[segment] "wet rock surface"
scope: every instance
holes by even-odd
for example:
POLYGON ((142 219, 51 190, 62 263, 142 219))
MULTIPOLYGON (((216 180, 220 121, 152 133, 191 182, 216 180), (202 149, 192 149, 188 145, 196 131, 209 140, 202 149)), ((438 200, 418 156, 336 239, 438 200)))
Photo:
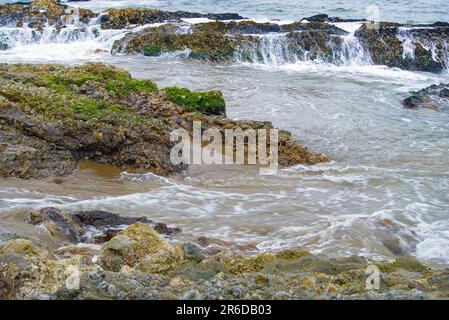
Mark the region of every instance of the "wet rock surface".
MULTIPOLYGON (((273 22, 259 23, 248 20, 236 13, 210 13, 206 14, 181 11, 172 12, 153 9, 132 8, 110 9, 100 13, 95 13, 87 9, 78 9, 62 4, 57 0, 36 0, 31 3, 21 3, 0 5, 0 25, 12 27, 32 27, 34 41, 41 39, 45 27, 50 26, 55 29, 51 31, 55 36, 68 26, 73 26, 74 21, 80 22, 72 36, 77 37, 84 33, 87 26, 92 23, 98 25, 98 29, 92 32, 95 37, 99 36, 99 29, 127 29, 131 31, 113 44, 112 53, 143 54, 149 56, 156 56, 169 52, 188 50, 187 57, 192 60, 218 63, 238 61, 267 63, 263 58, 267 44, 263 38, 277 33, 282 40, 274 44, 283 55, 276 59, 292 63, 307 56, 307 60, 318 60, 344 65, 345 59, 338 58, 348 49, 342 44, 348 32, 337 27, 335 23, 361 22, 362 26, 355 32, 355 38, 360 42, 366 62, 409 70, 438 73, 448 68, 447 64, 449 24, 445 22, 437 22, 431 25, 417 25, 382 22, 378 25, 366 24, 364 19, 343 19, 322 14, 304 18, 298 22, 287 24, 278 24, 273 22), (185 18, 205 18, 212 21, 205 23, 185 23, 185 18), (156 23, 164 25, 137 31, 131 29, 137 26, 144 26, 156 23)), ((0 43, 0 50, 7 50, 11 44, 3 40, 0 43)))
POLYGON ((408 97, 402 101, 403 105, 407 108, 428 108, 434 110, 447 110, 449 107, 449 84, 442 84, 436 85, 436 84, 418 91, 414 92, 408 97))
POLYGON ((100 210, 84 211, 68 211, 51 207, 30 212, 26 220, 29 224, 44 227, 54 236, 58 235, 58 237, 63 238, 72 243, 103 243, 108 241, 120 232, 124 227, 140 222, 152 226, 153 230, 159 234, 174 235, 181 232, 181 229, 176 227, 173 228, 159 222, 157 224, 145 217, 125 217, 118 214, 100 210))
MULTIPOLYGON (((0 65, 0 175, 4 177, 37 178, 68 175, 76 169, 78 161, 87 160, 110 165, 133 172, 152 172, 160 175, 179 174, 186 166, 173 164, 170 159, 170 152, 175 143, 170 140, 170 132, 178 127, 193 133, 193 121, 201 121, 203 129, 216 128, 224 133, 224 129, 235 128, 249 129, 272 128, 270 123, 243 121, 233 121, 225 118, 225 103, 221 91, 194 92, 184 88, 171 87, 160 90, 151 81, 134 79, 124 70, 99 64, 92 63, 81 66, 68 68, 55 65, 0 65)), ((325 156, 312 153, 292 138, 289 132, 279 131, 279 163, 286 166, 301 163, 312 164, 329 160, 325 156)))
MULTIPOLYGON (((371 261, 361 256, 330 258, 309 253, 300 249, 292 249, 255 254, 233 253, 229 248, 217 253, 210 253, 194 243, 181 240, 162 238, 148 223, 138 222, 122 230, 101 246, 88 249, 79 246, 68 255, 67 247, 52 250, 43 243, 20 238, 7 240, 0 245, 0 298, 5 299, 436 299, 449 299, 448 270, 435 270, 408 256, 402 256, 392 261, 371 261), (368 266, 376 266, 380 273, 380 288, 372 290, 366 287, 368 266)), ((47 208, 38 212, 28 213, 30 220, 22 223, 34 223, 34 229, 49 221, 65 228, 75 221, 79 223, 76 216, 88 216, 90 212, 92 218, 85 221, 97 224, 109 223, 113 225, 123 219, 130 223, 129 218, 93 211, 79 213, 71 212, 71 223, 59 209, 47 208), (105 217, 98 222, 98 215, 105 217)), ((80 229, 90 226, 81 224, 80 229)))
POLYGON ((445 55, 447 54, 447 43, 449 32, 449 25, 438 23, 431 25, 403 25, 395 23, 387 23, 381 22, 378 28, 368 28, 364 24, 355 34, 370 54, 374 64, 386 65, 390 67, 396 67, 407 70, 416 71, 424 71, 437 73, 447 68, 445 55), (408 38, 411 43, 405 43, 408 38), (430 49, 435 47, 435 50, 430 49))
POLYGON ((129 27, 133 25, 140 25, 167 22, 167 21, 174 22, 181 22, 183 18, 205 18, 213 20, 240 20, 245 18, 235 13, 224 13, 212 14, 214 13, 205 14, 181 11, 171 12, 152 9, 135 9, 132 8, 128 9, 110 9, 105 12, 101 19, 101 25, 102 29, 121 29, 129 27))

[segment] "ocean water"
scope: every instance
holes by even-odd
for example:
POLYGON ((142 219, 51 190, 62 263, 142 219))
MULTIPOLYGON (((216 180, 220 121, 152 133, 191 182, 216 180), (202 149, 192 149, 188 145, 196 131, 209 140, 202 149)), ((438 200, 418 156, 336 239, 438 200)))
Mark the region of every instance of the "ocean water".
MULTIPOLYGON (((301 247, 312 252, 338 256, 355 254, 385 259, 400 254, 410 254, 437 265, 449 265, 449 113, 430 110, 410 110, 403 108, 400 102, 410 91, 420 89, 435 83, 449 82, 449 73, 435 74, 407 71, 381 66, 373 66, 350 36, 345 39, 348 53, 337 63, 325 63, 318 61, 282 61, 272 47, 268 46, 265 60, 258 63, 235 63, 227 65, 211 65, 185 62, 182 53, 157 57, 110 55, 111 44, 129 30, 101 31, 100 37, 94 37, 88 28, 79 36, 74 25, 55 38, 50 30, 38 41, 31 39, 26 30, 12 31, 0 26, 0 33, 14 34, 12 48, 0 52, 0 61, 10 63, 60 63, 71 65, 92 61, 99 61, 128 69, 135 77, 150 79, 161 87, 177 85, 199 90, 219 89, 223 91, 227 106, 228 118, 272 121, 274 125, 291 131, 297 139, 315 151, 328 154, 332 162, 315 166, 298 166, 281 170, 276 176, 260 176, 254 169, 238 167, 192 167, 185 178, 162 178, 150 174, 140 175, 123 174, 119 177, 96 177, 81 171, 60 186, 47 181, 0 180, 0 211, 27 206, 37 208, 51 205, 73 209, 103 209, 130 215, 147 215, 154 220, 180 226, 186 233, 215 237, 247 245, 249 250, 258 251, 291 247, 301 247)), ((76 4, 98 10, 114 6, 145 6, 170 10, 184 10, 206 12, 236 12, 255 19, 289 21, 319 13, 346 18, 363 18, 367 4, 376 3, 381 10, 381 20, 429 23, 440 20, 447 21, 449 3, 444 1, 184 1, 93 1, 76 4)), ((352 33, 357 24, 339 25, 352 33)))
MULTIPOLYGON (((445 0, 397 0, 393 1, 387 0, 325 0, 319 1, 307 0, 194 0, 94 0, 85 2, 73 3, 70 4, 95 10, 103 10, 107 8, 132 7, 147 7, 173 11, 177 10, 192 11, 205 13, 214 12, 236 12, 246 17, 259 19, 264 18, 287 20, 295 20, 317 14, 322 13, 343 18, 364 19, 367 15, 367 8, 371 5, 377 6, 380 11, 380 20, 387 21, 418 23, 432 23, 436 21, 444 21, 448 22, 449 2, 445 0)), ((0 0, 0 4, 14 2, 11 0, 0 0)), ((26 0, 22 2, 30 2, 26 0)))

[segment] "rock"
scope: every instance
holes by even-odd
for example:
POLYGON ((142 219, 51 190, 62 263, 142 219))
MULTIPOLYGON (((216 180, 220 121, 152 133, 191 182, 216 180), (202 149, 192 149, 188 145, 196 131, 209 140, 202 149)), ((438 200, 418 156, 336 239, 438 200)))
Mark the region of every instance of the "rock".
POLYGON ((13 240, 0 248, 0 298, 5 299, 186 299, 429 299, 449 297, 448 284, 448 270, 431 269, 410 257, 402 257, 392 262, 377 261, 381 274, 381 286, 379 291, 366 291, 366 266, 372 263, 356 257, 327 258, 323 256, 315 256, 298 249, 264 253, 252 256, 234 254, 229 252, 213 257, 207 257, 200 263, 186 260, 180 263, 176 250, 145 224, 136 223, 110 241, 119 240, 108 249, 104 246, 103 259, 107 256, 124 263, 118 271, 103 269, 84 256, 55 259, 45 250, 24 239, 13 240), (71 281, 79 279, 79 287, 66 286, 70 276, 71 281), (288 264, 297 264, 289 271, 283 267, 288 264), (134 268, 124 262, 136 261, 134 268), (158 269, 164 263, 166 267, 158 269), (138 269, 145 264, 145 269, 138 269))
POLYGON ((366 20, 364 19, 343 19, 336 17, 330 17, 326 14, 318 14, 313 16, 312 16, 301 19, 301 21, 306 20, 304 21, 313 22, 327 22, 325 23, 334 22, 332 23, 339 22, 363 22, 366 20))
POLYGON ((126 217, 116 214, 105 211, 98 210, 86 211, 76 212, 72 215, 79 220, 82 225, 87 225, 92 226, 96 228, 109 227, 118 227, 122 225, 128 225, 136 223, 136 222, 151 223, 152 221, 145 217, 126 217))
POLYGON ((104 245, 101 252, 100 259, 102 266, 107 269, 118 272, 124 264, 147 273, 157 273, 169 270, 179 259, 174 248, 170 245, 155 231, 145 224, 141 223, 137 223, 132 225, 125 230, 121 232, 104 245))
MULTIPOLYGON (((190 33, 180 32, 178 25, 171 24, 153 28, 148 28, 136 33, 130 33, 114 43, 112 51, 116 53, 139 53, 150 56, 158 56, 165 52, 190 50, 189 59, 217 62, 227 62, 234 61, 237 55, 241 61, 253 58, 244 52, 256 49, 260 55, 263 45, 262 40, 258 37, 251 36, 250 34, 279 33, 289 33, 289 36, 294 35, 298 37, 303 33, 307 34, 309 46, 314 43, 330 52, 331 46, 325 41, 333 40, 336 35, 345 35, 347 32, 333 25, 325 23, 317 23, 309 24, 300 22, 284 25, 269 23, 258 23, 251 21, 233 22, 212 22, 193 25, 190 33)), ((289 41, 288 37, 286 45, 291 50, 307 50, 307 48, 298 47, 304 43, 289 41)))
POLYGON ((403 269, 412 272, 425 272, 429 271, 429 267, 420 262, 415 258, 410 256, 401 256, 403 257, 398 257, 394 263, 391 265, 395 268, 398 269, 403 269))
POLYGON ((424 71, 438 73, 446 68, 445 56, 447 53, 445 48, 449 27, 445 25, 403 25, 395 23, 391 23, 381 22, 378 29, 368 29, 364 24, 360 29, 356 31, 355 35, 370 54, 374 64, 385 65, 413 71, 424 71), (412 55, 404 50, 403 39, 409 39, 412 43, 412 55), (424 47, 435 47, 434 53, 424 47))
POLYGON ((69 241, 75 243, 81 242, 85 231, 84 227, 81 223, 76 217, 65 211, 60 210, 56 208, 44 208, 38 211, 32 211, 29 215, 28 222, 34 225, 38 225, 43 224, 47 229, 54 237, 65 238, 69 241))
MULTIPOLYGON (((133 79, 128 72, 118 68, 90 62, 82 66, 70 67, 51 65, 0 65, 0 177, 43 178, 54 176, 64 176, 73 172, 81 160, 110 165, 121 170, 129 170, 137 173, 152 172, 159 175, 177 174, 187 167, 182 164, 173 165, 170 155, 174 142, 170 140, 170 133, 175 129, 184 129, 192 134, 194 121, 201 121, 204 130, 211 128, 219 129, 224 138, 225 129, 272 129, 271 123, 252 121, 233 121, 225 118, 225 101, 220 91, 194 92, 184 88, 171 87, 160 91, 151 81, 133 79)), ((299 164, 312 164, 329 161, 327 157, 313 153, 293 139, 290 132, 280 130, 279 135, 279 165, 284 166, 299 164)))
POLYGON ((449 108, 449 84, 443 84, 435 85, 435 84, 428 87, 418 91, 412 92, 410 96, 406 98, 402 101, 404 107, 409 108, 428 108, 434 110, 444 110, 449 108))
POLYGON ((163 223, 156 223, 154 226, 154 230, 161 234, 170 235, 178 234, 179 233, 182 231, 180 228, 176 227, 172 228, 163 223))
MULTIPOLYGON (((18 28, 26 25, 31 28, 35 28, 40 33, 47 25, 56 26, 58 31, 63 28, 66 22, 72 20, 72 9, 57 0, 35 0, 30 3, 22 2, 0 5, 0 25, 10 25, 15 24, 18 28)), ((80 8, 78 11, 78 18, 80 22, 87 23, 97 15, 87 9, 80 8)))
POLYGON ((201 249, 197 246, 191 243, 187 243, 182 246, 184 257, 187 260, 191 260, 198 263, 202 261, 205 257, 205 256, 201 249))
POLYGON ((23 239, 14 239, 16 240, 11 240, 6 242, 5 244, 0 247, 0 254, 21 254, 33 256, 38 256, 42 253, 41 252, 31 241, 23 239))
POLYGON ((180 22, 182 18, 206 18, 214 20, 240 20, 244 18, 235 13, 223 13, 215 14, 211 13, 207 14, 196 13, 181 11, 171 12, 154 9, 136 8, 127 8, 125 9, 110 9, 106 11, 106 15, 102 17, 101 25, 102 29, 123 29, 133 25, 140 25, 165 22, 169 21, 172 22, 180 22))
MULTIPOLYGON (((59 209, 50 207, 35 211, 31 211, 28 215, 27 222, 34 225, 42 225, 51 233, 53 237, 65 240, 72 243, 90 243, 101 244, 109 241, 122 230, 124 226, 130 225, 139 222, 150 224, 154 223, 146 217, 125 217, 118 214, 100 210, 82 211, 66 211, 59 209), (98 232, 92 236, 92 228, 98 232)), ((155 223, 154 229, 157 233, 174 235, 182 231, 178 228, 172 228, 160 223, 155 223)))

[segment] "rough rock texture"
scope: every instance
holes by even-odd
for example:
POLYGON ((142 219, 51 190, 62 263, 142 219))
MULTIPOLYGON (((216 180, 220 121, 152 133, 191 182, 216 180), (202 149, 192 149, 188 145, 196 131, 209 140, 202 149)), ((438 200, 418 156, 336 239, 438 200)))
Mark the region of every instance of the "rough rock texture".
POLYGON ((100 258, 100 265, 107 270, 116 271, 120 271, 123 266, 127 266, 148 273, 158 273, 167 271, 171 268, 181 259, 181 255, 176 251, 174 247, 164 241, 160 235, 146 224, 140 223, 136 223, 125 230, 121 232, 104 245, 101 251, 100 258))
POLYGON ((441 110, 449 108, 449 84, 441 84, 437 85, 431 85, 431 86, 415 92, 412 92, 410 96, 403 100, 403 105, 407 108, 427 108, 435 110, 441 110))
MULTIPOLYGON (((0 175, 5 177, 42 178, 54 175, 63 176, 73 172, 78 160, 90 160, 137 172, 152 172, 163 175, 180 172, 185 166, 171 164, 170 153, 174 143, 169 140, 172 129, 183 128, 192 133, 193 121, 201 121, 205 130, 212 127, 220 129, 231 128, 272 128, 271 123, 229 120, 225 118, 225 103, 220 91, 194 92, 184 88, 173 87, 160 90, 151 81, 134 79, 124 70, 99 64, 90 64, 69 68, 53 65, 0 65, 0 175)), ((311 153, 292 138, 290 133, 281 130, 279 144, 279 163, 286 166, 301 163, 312 164, 327 161, 326 157, 311 153)))
POLYGON ((446 64, 447 44, 449 32, 449 25, 442 24, 428 25, 402 25, 395 23, 380 23, 379 29, 368 29, 364 24, 355 34, 360 40, 366 50, 370 52, 373 63, 415 71, 424 71, 437 73, 448 67, 446 64), (403 46, 405 39, 412 39, 412 52, 407 52, 403 46), (435 47, 434 53, 432 53, 431 47, 435 47))
MULTIPOLYGON (((40 30, 44 28, 46 24, 52 25, 61 28, 67 24, 73 22, 75 10, 71 7, 63 4, 58 0, 35 0, 30 3, 22 2, 0 5, 0 25, 5 25, 21 27, 26 26, 40 30)), ((174 22, 180 22, 182 18, 208 18, 212 20, 239 20, 244 18, 235 13, 211 13, 205 14, 181 11, 173 12, 151 9, 127 8, 125 9, 110 9, 101 13, 101 28, 106 29, 119 29, 126 28, 132 25, 139 25, 169 21, 174 22)), ((100 15, 84 8, 76 8, 77 21, 84 23, 89 23, 100 15)))
POLYGON ((43 227, 55 237, 62 239, 70 243, 103 243, 108 241, 122 230, 126 226, 139 222, 152 226, 155 231, 160 234, 173 235, 182 231, 178 228, 173 228, 161 223, 155 223, 145 217, 125 217, 118 214, 100 210, 84 211, 68 211, 50 207, 30 212, 26 220, 30 224, 43 227))
POLYGON ((58 250, 51 252, 43 244, 37 245, 30 240, 22 239, 9 240, 0 246, 0 299, 422 299, 449 298, 449 271, 433 269, 408 256, 402 256, 393 261, 369 261, 362 257, 329 258, 311 254, 299 249, 292 249, 253 255, 232 253, 227 250, 216 254, 207 253, 192 243, 168 243, 146 224, 136 223, 114 237, 101 248, 98 259, 80 251, 68 258, 60 255, 58 250), (380 273, 380 289, 367 289, 366 284, 369 273, 366 267, 376 265, 380 273))
MULTIPOLYGON (((189 50, 189 58, 216 62, 232 61, 242 46, 256 46, 260 44, 260 38, 251 35, 257 34, 276 33, 289 33, 288 39, 294 40, 287 45, 295 49, 307 50, 314 45, 322 49, 330 50, 328 43, 333 36, 348 34, 345 31, 327 23, 296 23, 285 25, 281 25, 270 23, 258 23, 251 21, 233 22, 213 22, 193 25, 190 32, 180 32, 179 26, 171 24, 153 28, 148 28, 136 33, 130 33, 114 43, 112 51, 123 53, 139 53, 151 56, 155 56, 167 52, 189 50), (301 37, 303 41, 298 41, 301 37)), ((240 58, 249 61, 251 57, 240 54, 240 58)))
POLYGON ((133 25, 140 25, 165 22, 169 21, 172 22, 180 22, 182 18, 208 18, 212 20, 227 20, 231 19, 236 20, 245 19, 237 14, 233 13, 211 14, 213 13, 206 14, 194 13, 181 11, 171 12, 152 9, 128 8, 126 9, 110 9, 105 12, 101 19, 101 25, 102 29, 123 29, 133 25))
MULTIPOLYGON (((0 25, 4 25, 21 27, 26 26, 42 31, 46 24, 53 25, 61 29, 65 24, 73 21, 73 10, 66 5, 62 5, 59 0, 35 0, 30 3, 21 2, 10 4, 0 5, 0 25)), ((91 10, 80 8, 77 13, 80 22, 86 23, 96 16, 91 10)))

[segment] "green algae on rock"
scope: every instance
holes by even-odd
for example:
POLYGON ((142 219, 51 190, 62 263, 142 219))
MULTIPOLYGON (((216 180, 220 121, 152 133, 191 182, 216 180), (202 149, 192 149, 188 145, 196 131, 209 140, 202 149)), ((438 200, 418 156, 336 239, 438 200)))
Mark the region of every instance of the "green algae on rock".
POLYGON ((403 105, 407 108, 420 108, 418 107, 428 108, 434 110, 440 110, 445 109, 449 107, 449 84, 441 84, 437 85, 435 84, 425 88, 411 93, 411 95, 402 101, 403 105))
MULTIPOLYGON (((233 121, 225 118, 225 103, 221 91, 196 92, 183 88, 172 87, 160 90, 151 81, 134 79, 125 70, 96 63, 91 63, 80 66, 68 67, 53 65, 0 65, 0 170, 0 175, 5 177, 38 178, 68 175, 76 169, 78 160, 90 160, 137 172, 152 172, 163 175, 175 174, 181 171, 185 166, 171 164, 170 151, 174 144, 170 139, 170 131, 180 127, 191 133, 193 121, 201 121, 204 128, 244 128, 273 128, 270 123, 243 121, 233 121)), ((326 157, 309 151, 292 138, 290 132, 280 131, 279 152, 279 163, 284 166, 302 163, 312 164, 327 161, 326 157)))
POLYGON ((155 273, 164 272, 170 269, 180 258, 174 247, 165 242, 163 238, 146 224, 140 223, 136 223, 114 237, 103 246, 100 257, 100 263, 105 269, 113 271, 120 271, 123 266, 135 267, 138 270, 149 273, 155 273))
POLYGON ((7 299, 216 299, 422 299, 449 298, 448 270, 433 269, 411 257, 404 256, 392 261, 370 261, 362 257, 349 257, 331 258, 312 254, 301 249, 292 249, 254 254, 241 253, 236 254, 225 249, 219 254, 209 254, 192 243, 181 243, 180 238, 171 245, 146 224, 138 222, 125 229, 103 245, 98 260, 82 251, 68 257, 60 255, 61 250, 49 249, 43 243, 38 246, 26 239, 9 240, 0 246, 0 299, 7 299), (367 267, 376 265, 380 272, 380 287, 376 290, 366 289, 367 267), (72 279, 78 280, 72 287, 72 279))
POLYGON ((414 71, 424 71, 436 73, 441 72, 444 68, 448 67, 445 63, 445 51, 444 47, 448 37, 449 25, 442 25, 438 24, 432 25, 406 25, 395 23, 390 23, 382 22, 378 29, 371 29, 363 25, 355 34, 365 48, 370 54, 374 64, 383 65, 414 71), (404 54, 404 44, 401 38, 402 34, 412 39, 412 43, 414 47, 411 54, 404 54), (431 51, 430 47, 435 47, 435 53, 431 51))
POLYGON ((173 12, 144 8, 125 8, 123 9, 110 9, 105 11, 105 15, 102 16, 101 21, 101 25, 102 29, 123 29, 133 25, 142 25, 156 23, 161 23, 169 21, 172 22, 181 22, 183 18, 206 18, 214 20, 228 20, 233 19, 238 20, 244 18, 237 14, 233 13, 211 14, 213 13, 205 14, 180 11, 173 12))

